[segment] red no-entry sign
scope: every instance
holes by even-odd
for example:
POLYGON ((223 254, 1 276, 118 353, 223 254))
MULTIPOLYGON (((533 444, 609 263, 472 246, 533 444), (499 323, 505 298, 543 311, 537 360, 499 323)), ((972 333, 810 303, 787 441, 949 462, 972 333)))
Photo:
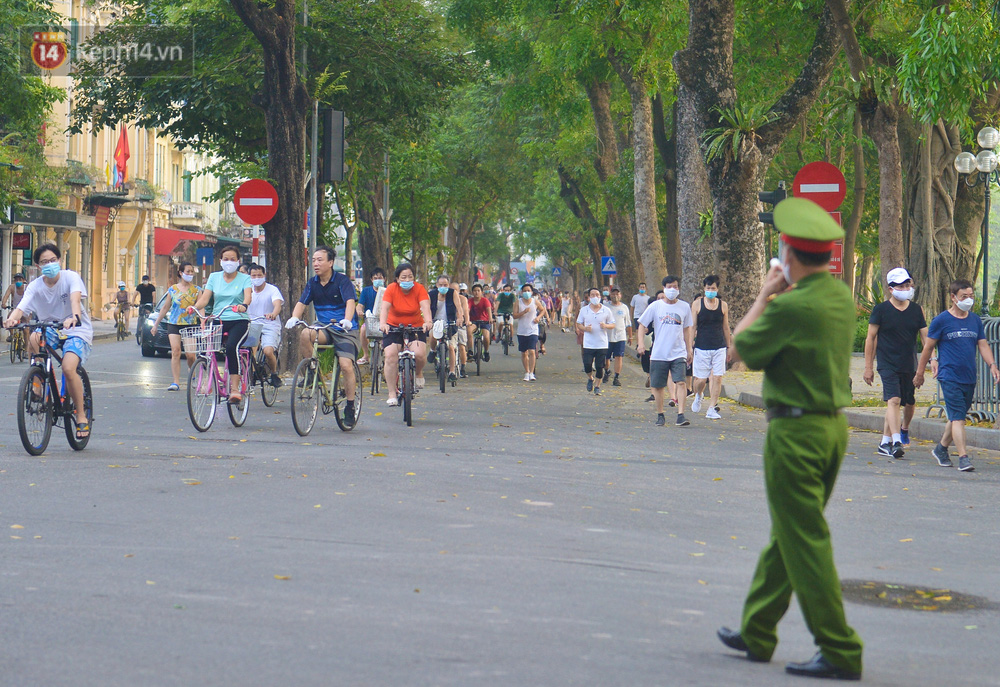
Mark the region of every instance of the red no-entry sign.
POLYGON ((252 225, 262 225, 269 221, 275 216, 278 206, 278 198, 276 190, 268 181, 260 179, 252 179, 243 183, 237 190, 234 196, 235 213, 246 223, 252 225))
POLYGON ((813 201, 828 211, 834 211, 840 206, 846 195, 846 181, 844 175, 835 165, 826 162, 818 161, 807 164, 801 168, 793 180, 793 195, 813 201))

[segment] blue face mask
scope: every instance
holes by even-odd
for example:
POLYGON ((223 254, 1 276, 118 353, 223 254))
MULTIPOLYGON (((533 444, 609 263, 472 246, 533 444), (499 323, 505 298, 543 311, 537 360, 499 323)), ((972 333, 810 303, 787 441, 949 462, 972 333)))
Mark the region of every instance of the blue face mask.
POLYGON ((57 277, 61 269, 61 268, 58 262, 54 262, 44 265, 41 269, 42 275, 51 279, 57 277))
POLYGON ((520 294, 522 299, 526 300, 530 300, 532 297, 532 293, 530 292, 523 292, 520 294))
POLYGON ((411 281, 402 281, 398 283, 400 284, 400 286, 403 290, 407 291, 413 288, 415 282, 411 281))
POLYGON ((706 290, 705 293, 705 297, 709 299, 713 299, 717 297, 718 293, 717 291, 711 290, 706 290))
POLYGON ((604 297, 608 297, 609 296, 609 292, 605 290, 605 291, 602 292, 602 294, 604 297))
POLYGON ((646 290, 644 289, 639 289, 639 293, 641 294, 645 294, 646 292, 646 290))
POLYGON ((372 283, 374 288, 380 288, 385 285, 384 284, 384 280, 382 279, 374 279, 372 283))
POLYGON ((450 287, 438 287, 438 293, 442 295, 446 295, 450 289, 448 288, 450 287))
POLYGON ((16 287, 19 288, 23 287, 24 284, 23 281, 16 281, 15 284, 16 287))

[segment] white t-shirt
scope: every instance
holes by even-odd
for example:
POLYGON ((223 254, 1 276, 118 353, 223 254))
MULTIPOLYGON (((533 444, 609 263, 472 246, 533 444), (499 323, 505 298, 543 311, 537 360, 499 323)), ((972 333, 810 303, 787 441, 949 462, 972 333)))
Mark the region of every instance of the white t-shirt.
POLYGON ((660 361, 670 361, 687 357, 687 349, 684 337, 684 329, 693 326, 693 321, 690 304, 680 300, 672 304, 662 300, 658 300, 647 307, 639 319, 640 323, 649 329, 652 322, 652 329, 655 334, 650 359, 660 361))
POLYGON ((600 324, 614 324, 614 316, 608 307, 602 305, 600 309, 595 312, 590 304, 582 307, 576 322, 586 327, 590 325, 591 331, 584 331, 583 340, 583 348, 588 349, 606 349, 608 345, 608 330, 601 328, 600 324))
MULTIPOLYGON (((279 301, 283 303, 284 299, 278 288, 274 285, 266 282, 261 291, 259 293, 254 287, 251 291, 251 303, 246 313, 252 318, 263 317, 273 311, 275 301, 279 301)), ((280 322, 276 320, 263 322, 263 329, 269 331, 275 331, 280 333, 280 322)))
POLYGON ((537 323, 533 322, 534 318, 538 316, 538 309, 537 304, 533 297, 529 302, 519 298, 515 307, 521 311, 521 315, 517 319, 517 327, 516 334, 519 336, 530 336, 539 334, 539 328, 537 323))
POLYGON ((81 338, 89 344, 93 343, 93 328, 84 303, 88 297, 86 288, 79 274, 71 270, 61 270, 55 285, 51 287, 45 284, 44 278, 38 278, 29 283, 18 307, 22 312, 33 313, 39 321, 65 320, 73 316, 70 294, 78 291, 81 295, 81 325, 62 331, 66 336, 81 338))
POLYGON ((627 336, 626 329, 631 327, 631 320, 629 316, 629 307, 622 302, 615 306, 613 303, 606 306, 611 312, 614 318, 615 329, 609 331, 608 336, 609 342, 627 341, 627 336))
POLYGON ((631 299, 630 304, 636 319, 640 318, 643 313, 649 304, 650 300, 650 296, 645 294, 635 294, 631 299))

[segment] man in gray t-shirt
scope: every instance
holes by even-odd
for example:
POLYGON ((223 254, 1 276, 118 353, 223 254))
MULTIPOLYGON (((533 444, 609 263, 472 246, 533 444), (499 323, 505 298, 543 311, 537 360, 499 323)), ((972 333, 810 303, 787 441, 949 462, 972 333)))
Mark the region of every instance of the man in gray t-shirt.
POLYGON ((637 331, 638 325, 638 321, 642 314, 648 306, 650 302, 650 298, 646 290, 646 284, 643 282, 638 285, 639 292, 633 296, 629 304, 632 311, 633 323, 633 331, 637 331))
POLYGON ((690 305, 679 299, 679 278, 668 275, 663 281, 665 300, 652 303, 639 319, 637 351, 641 357, 645 350, 644 336, 651 328, 654 333, 650 364, 650 384, 656 403, 658 427, 664 425, 664 393, 669 381, 678 410, 676 426, 686 426, 691 423, 684 417, 684 406, 686 398, 686 368, 693 358, 693 322, 690 305))

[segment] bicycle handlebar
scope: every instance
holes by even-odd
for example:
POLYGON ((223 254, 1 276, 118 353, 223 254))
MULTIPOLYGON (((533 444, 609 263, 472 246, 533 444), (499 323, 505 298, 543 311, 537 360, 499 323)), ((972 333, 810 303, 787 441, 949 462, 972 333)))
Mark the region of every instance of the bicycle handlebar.
MULTIPOLYGON (((234 305, 225 306, 218 314, 206 315, 204 312, 193 307, 188 308, 188 311, 192 311, 207 322, 210 321, 220 319, 222 314, 231 309, 236 312, 235 307, 247 307, 242 304, 234 305)), ((241 315, 246 313, 237 313, 241 315)))

